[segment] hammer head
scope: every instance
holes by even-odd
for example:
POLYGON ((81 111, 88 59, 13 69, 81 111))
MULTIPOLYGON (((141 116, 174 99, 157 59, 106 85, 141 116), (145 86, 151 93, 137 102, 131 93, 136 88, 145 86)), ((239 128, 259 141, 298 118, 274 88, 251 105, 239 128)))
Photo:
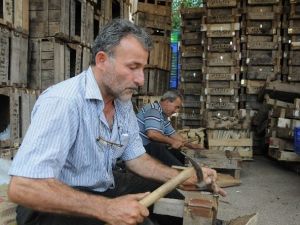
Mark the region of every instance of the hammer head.
POLYGON ((197 185, 199 188, 203 188, 207 186, 206 185, 204 181, 203 172, 201 166, 193 159, 184 152, 181 152, 191 163, 194 168, 196 172, 198 182, 197 185))

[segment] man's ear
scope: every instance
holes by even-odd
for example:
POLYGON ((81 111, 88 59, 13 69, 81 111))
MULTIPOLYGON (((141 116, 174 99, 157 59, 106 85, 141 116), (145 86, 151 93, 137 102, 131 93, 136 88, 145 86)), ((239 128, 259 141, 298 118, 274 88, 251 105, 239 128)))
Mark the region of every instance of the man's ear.
POLYGON ((108 58, 108 56, 105 52, 101 51, 100 51, 96 54, 95 61, 96 65, 104 63, 108 58))

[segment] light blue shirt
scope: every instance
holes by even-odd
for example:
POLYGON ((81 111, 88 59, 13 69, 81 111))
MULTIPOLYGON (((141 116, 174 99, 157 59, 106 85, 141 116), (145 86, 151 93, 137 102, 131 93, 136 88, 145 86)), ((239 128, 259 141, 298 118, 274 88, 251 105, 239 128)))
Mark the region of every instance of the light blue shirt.
POLYGON ((139 133, 137 121, 130 101, 127 102, 115 101, 115 107, 116 111, 112 131, 109 127, 103 112, 104 106, 102 96, 93 74, 91 67, 77 76, 53 86, 47 89, 39 98, 36 103, 32 112, 32 117, 31 124, 10 169, 9 174, 12 175, 33 178, 55 178, 71 186, 81 186, 90 188, 96 191, 103 191, 114 187, 114 180, 112 170, 118 157, 124 160, 130 160, 138 157, 145 152, 139 133), (116 143, 121 143, 124 147, 119 147, 108 145, 95 141, 99 136, 109 141, 116 143))

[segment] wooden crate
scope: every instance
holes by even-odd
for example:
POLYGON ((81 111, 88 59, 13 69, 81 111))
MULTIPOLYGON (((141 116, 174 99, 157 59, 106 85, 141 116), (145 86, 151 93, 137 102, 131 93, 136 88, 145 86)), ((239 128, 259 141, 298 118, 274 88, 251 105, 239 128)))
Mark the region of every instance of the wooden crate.
POLYGON ((207 13, 205 19, 205 23, 209 24, 218 23, 235 23, 239 22, 239 21, 241 14, 239 9, 235 8, 209 8, 211 9, 207 9, 207 13))
POLYGON ((249 129, 244 129, 240 130, 239 129, 235 130, 209 130, 207 131, 208 137, 208 143, 209 147, 211 150, 215 150, 226 151, 226 150, 239 152, 240 156, 244 159, 252 159, 253 155, 252 146, 252 134, 249 129))
POLYGON ((181 73, 181 82, 186 82, 197 83, 201 83, 203 79, 203 75, 201 70, 182 70, 181 73))
POLYGON ((280 34, 280 21, 274 20, 247 20, 245 24, 241 25, 246 27, 246 34, 249 35, 273 35, 280 34))
POLYGON ((266 83, 266 81, 256 80, 241 80, 241 86, 246 88, 246 94, 256 94, 260 93, 260 92, 265 85, 266 83))
POLYGON ((138 13, 134 14, 134 19, 133 17, 135 24, 136 24, 143 27, 156 28, 164 30, 171 30, 171 17, 169 16, 163 16, 152 14, 147 13, 143 12, 136 12, 138 13))
POLYGON ((279 49, 281 40, 279 35, 265 36, 258 36, 248 35, 246 45, 247 49, 252 50, 275 50, 279 49))
POLYGON ((245 8, 247 12, 246 13, 246 19, 249 20, 280 20, 280 14, 282 13, 282 9, 280 6, 276 5, 260 5, 258 6, 249 6, 245 8))
POLYGON ((167 0, 161 1, 157 0, 153 1, 147 0, 140 0, 138 1, 133 1, 132 4, 132 10, 133 14, 137 13, 138 12, 143 12, 157 15, 166 16, 171 16, 171 0, 167 0))
POLYGON ((239 39, 238 39, 235 37, 228 37, 222 38, 224 37, 220 37, 216 38, 207 38, 207 44, 206 42, 207 48, 207 50, 210 52, 225 52, 240 51, 240 44, 239 39))
POLYGON ((247 3, 250 5, 270 5, 277 4, 281 1, 279 0, 247 0, 247 3))
POLYGON ((238 93, 239 83, 238 83, 234 81, 222 80, 223 81, 215 80, 213 81, 206 81, 205 84, 205 89, 204 94, 207 95, 213 95, 230 96, 236 96, 238 93))
POLYGON ((82 46, 78 44, 66 43, 60 42, 60 40, 56 38, 48 38, 46 39, 30 39, 30 67, 29 86, 34 89, 45 89, 50 86, 78 74, 82 71, 82 46))
POLYGON ((225 23, 221 24, 202 24, 201 27, 201 31, 206 31, 206 36, 209 37, 232 37, 236 36, 236 35, 240 29, 240 23, 225 23))
POLYGON ((153 44, 154 46, 150 53, 148 61, 149 66, 158 68, 159 69, 165 70, 169 71, 171 68, 171 53, 170 40, 166 38, 162 37, 157 37, 153 38, 153 44))
POLYGON ((2 12, 0 18, 0 24, 6 25, 10 27, 11 27, 19 32, 24 33, 28 35, 29 31, 29 0, 21 0, 15 1, 17 0, 2 0, 2 3, 0 7, 0 11, 2 12))
POLYGON ((280 65, 281 54, 280 54, 281 52, 274 50, 247 50, 246 53, 246 62, 248 65, 249 66, 257 66, 261 65, 263 66, 276 65, 280 65))
POLYGON ((290 5, 289 18, 294 19, 300 19, 300 5, 299 3, 291 2, 290 1, 290 5))
POLYGON ((93 16, 94 12, 93 5, 85 1, 87 0, 68 0, 64 1, 56 0, 48 0, 41 2, 36 0, 34 1, 30 1, 30 36, 36 38, 54 37, 58 37, 62 38, 66 40, 71 40, 82 43, 87 44, 91 44, 91 41, 93 41, 93 33, 91 27, 93 27, 93 16))
POLYGON ((19 33, 14 30, 9 30, 5 27, 0 26, 0 51, 0 85, 5 86, 10 86, 27 87, 27 67, 28 61, 27 63, 28 55, 28 36, 24 35, 23 33, 19 33))
POLYGON ((180 88, 183 89, 185 95, 186 94, 191 94, 200 95, 202 91, 202 84, 200 83, 191 83, 185 82, 180 84, 180 88))
POLYGON ((203 65, 203 58, 201 57, 181 57, 181 69, 186 70, 201 70, 203 65))
POLYGON ((182 30, 184 33, 187 32, 200 32, 201 30, 201 26, 203 22, 202 20, 196 19, 189 19, 187 20, 183 20, 182 23, 182 30))
POLYGON ((288 53, 288 65, 296 66, 300 66, 300 58, 299 60, 300 55, 300 51, 298 50, 299 51, 295 50, 290 50, 288 53))
POLYGON ((150 95, 159 96, 163 94, 168 89, 169 75, 169 71, 164 70, 156 68, 147 67, 144 71, 145 79, 143 87, 139 87, 139 91, 138 89, 139 94, 146 95, 150 95))
POLYGON ((289 19, 288 33, 289 35, 300 34, 300 19, 289 19))
MULTIPOLYGON (((220 74, 229 74, 231 76, 233 74, 237 75, 236 76, 240 74, 240 68, 235 66, 217 66, 205 66, 203 69, 203 73, 206 74, 210 74, 212 76, 218 76, 220 74)), ((237 78, 236 79, 237 81, 237 78)))
POLYGON ((293 142, 289 140, 285 140, 280 138, 272 137, 269 140, 269 144, 268 155, 273 158, 279 161, 299 162, 300 162, 300 156, 295 153, 294 150, 293 142))
POLYGON ((208 52, 206 56, 205 54, 206 64, 208 66, 228 66, 230 67, 239 65, 239 61, 241 57, 242 56, 238 53, 234 52, 223 52, 208 52))
POLYGON ((204 37, 204 33, 202 32, 186 32, 182 33, 181 37, 181 41, 182 45, 201 45, 203 41, 204 37))
POLYGON ((1 102, 1 114, 2 114, 1 118, 3 118, 2 122, 1 131, 2 133, 9 125, 9 138, 5 140, 0 141, 0 148, 4 148, 15 147, 19 146, 29 126, 31 113, 37 97, 40 93, 39 91, 20 88, 4 87, 0 88, 0 92, 1 102))
POLYGON ((180 8, 180 13, 183 20, 196 19, 200 19, 201 21, 206 12, 206 9, 204 8, 198 7, 194 7, 196 8, 180 8))
POLYGON ((237 0, 233 0, 221 1, 210 0, 206 0, 207 9, 208 8, 222 8, 237 7, 239 2, 241 1, 237 0))
POLYGON ((243 77, 244 79, 255 80, 267 80, 265 79, 275 80, 280 73, 280 65, 278 66, 244 66, 241 68, 244 75, 243 77))
POLYGON ((203 57, 203 46, 201 45, 187 45, 189 46, 182 45, 181 48, 181 56, 184 57, 203 57))

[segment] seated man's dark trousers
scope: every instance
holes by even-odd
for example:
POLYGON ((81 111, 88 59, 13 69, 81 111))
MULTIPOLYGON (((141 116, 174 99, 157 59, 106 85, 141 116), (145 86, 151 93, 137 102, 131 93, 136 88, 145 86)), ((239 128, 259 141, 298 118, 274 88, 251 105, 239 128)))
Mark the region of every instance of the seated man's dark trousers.
MULTIPOLYGON (((79 217, 75 216, 64 215, 35 211, 31 209, 20 206, 18 206, 17 211, 17 224, 20 225, 87 225, 102 225, 106 223, 92 218, 79 217)), ((123 195, 130 194, 152 191, 162 185, 151 180, 145 179, 139 176, 129 172, 126 173, 114 172, 115 182, 115 188, 107 190, 108 191, 102 193, 93 191, 83 187, 74 187, 78 190, 91 193, 92 194, 104 196, 111 198, 123 195)), ((163 216, 151 214, 149 218, 153 218, 156 222, 154 223, 147 217, 141 225, 155 225, 153 224, 166 225, 171 224, 173 225, 178 224, 182 224, 182 219, 168 216, 163 216)), ((165 197, 179 199, 183 199, 183 197, 178 191, 174 190, 165 197)), ((150 213, 152 210, 150 208, 150 213)))
POLYGON ((184 166, 184 156, 179 150, 173 149, 169 149, 169 146, 165 144, 157 142, 151 142, 145 146, 146 152, 153 157, 157 159, 166 165, 171 166, 175 165, 176 166, 184 166))

